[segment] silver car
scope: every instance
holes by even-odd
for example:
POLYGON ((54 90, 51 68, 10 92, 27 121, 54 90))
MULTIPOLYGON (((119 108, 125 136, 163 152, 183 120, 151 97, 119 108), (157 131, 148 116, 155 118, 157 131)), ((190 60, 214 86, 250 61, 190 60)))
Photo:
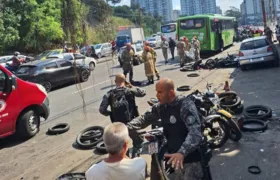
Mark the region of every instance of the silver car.
POLYGON ((239 61, 241 70, 245 70, 248 65, 260 63, 269 62, 273 62, 276 67, 279 63, 277 50, 271 45, 270 45, 265 36, 261 36, 261 37, 250 38, 245 40, 241 43, 239 54, 239 61))

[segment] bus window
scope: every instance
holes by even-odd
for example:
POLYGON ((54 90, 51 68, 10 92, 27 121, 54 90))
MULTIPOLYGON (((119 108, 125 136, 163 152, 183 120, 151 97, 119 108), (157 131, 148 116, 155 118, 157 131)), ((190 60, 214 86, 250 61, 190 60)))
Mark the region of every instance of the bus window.
POLYGON ((181 20, 180 23, 180 29, 197 29, 201 28, 205 26, 205 20, 202 18, 199 18, 195 19, 191 19, 181 20))
POLYGON ((170 24, 172 25, 166 25, 161 27, 161 31, 162 33, 166 33, 175 32, 176 30, 176 25, 174 24, 170 24))

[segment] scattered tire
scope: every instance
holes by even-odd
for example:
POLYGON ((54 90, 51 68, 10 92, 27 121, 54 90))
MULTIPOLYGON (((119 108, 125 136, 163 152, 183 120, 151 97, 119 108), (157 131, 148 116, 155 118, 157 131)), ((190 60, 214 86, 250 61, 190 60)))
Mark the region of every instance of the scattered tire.
POLYGON ((236 116, 237 115, 242 114, 244 109, 244 105, 242 104, 240 104, 236 109, 232 109, 232 110, 236 116))
POLYGON ((200 75, 196 73, 192 73, 187 75, 189 77, 196 77, 200 76, 200 75))
POLYGON ((83 70, 81 73, 80 80, 81 82, 85 82, 89 79, 90 73, 88 70, 83 70))
POLYGON ((265 131, 267 128, 267 123, 263 121, 255 119, 249 119, 245 121, 244 120, 242 130, 245 131, 251 132, 256 131, 265 131))
POLYGON ((266 106, 260 105, 252 105, 254 106, 249 106, 245 108, 243 113, 245 117, 245 118, 252 119, 260 119, 264 120, 268 119, 272 117, 272 109, 266 106), (263 114, 259 114, 260 111, 264 112, 263 114))
POLYGON ((99 153, 106 154, 107 154, 107 151, 105 147, 104 141, 101 142, 96 145, 96 149, 99 153))
POLYGON ((66 173, 68 174, 64 174, 57 178, 56 180, 86 180, 85 173, 66 173))
POLYGON ((93 126, 88 128, 87 128, 80 132, 77 137, 76 140, 77 145, 81 148, 84 149, 91 149, 95 147, 98 143, 102 141, 102 136, 105 128, 98 126, 93 126), (98 133, 98 132, 88 135, 89 134, 85 134, 93 129, 99 129, 99 127, 101 131, 101 133, 98 133), (102 128, 102 131, 101 129, 102 128))
POLYGON ((60 123, 48 129, 47 133, 50 135, 52 135, 61 134, 66 132, 70 129, 70 125, 69 125, 66 123, 60 123))
POLYGON ((191 87, 186 85, 187 86, 181 86, 177 88, 177 91, 182 91, 180 92, 184 91, 188 91, 192 88, 191 87))
POLYGON ((104 132, 104 128, 100 126, 92 126, 90 127, 89 127, 85 129, 80 132, 81 136, 81 139, 82 141, 89 140, 96 138, 101 138, 104 132))
POLYGON ((22 114, 17 122, 16 131, 19 137, 28 138, 30 138, 36 135, 39 131, 40 122, 40 118, 38 114, 35 110, 30 110, 26 111, 22 114))
POLYGON ((234 101, 230 104, 225 102, 225 101, 227 97, 220 98, 220 106, 225 109, 228 108, 232 109, 233 108, 237 108, 241 103, 241 99, 238 95, 235 99, 234 97, 234 101))
POLYGON ((193 66, 183 66, 185 67, 181 68, 180 69, 181 72, 185 72, 194 71, 194 70, 193 66))
POLYGON ((213 59, 208 59, 205 64, 205 67, 209 69, 214 69, 215 68, 217 64, 215 60, 213 59))
POLYGON ((223 92, 218 94, 218 97, 221 98, 228 96, 231 96, 235 98, 237 95, 237 93, 233 91, 226 91, 228 92, 223 92))

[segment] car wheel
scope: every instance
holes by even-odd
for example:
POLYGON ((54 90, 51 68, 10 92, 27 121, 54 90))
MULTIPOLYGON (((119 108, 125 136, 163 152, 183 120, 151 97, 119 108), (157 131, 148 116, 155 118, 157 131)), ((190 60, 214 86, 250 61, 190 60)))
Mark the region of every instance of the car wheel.
POLYGON ((92 61, 89 65, 90 70, 93 71, 95 69, 95 65, 92 61))
POLYGON ((89 78, 90 73, 86 70, 83 70, 81 73, 81 82, 86 82, 89 78))
POLYGON ((46 81, 42 83, 42 86, 47 90, 45 91, 50 92, 52 88, 52 84, 48 81, 46 81))
POLYGON ((101 53, 98 53, 97 55, 99 59, 103 57, 102 56, 101 53))
POLYGON ((39 132, 40 118, 36 111, 32 110, 27 110, 29 111, 24 112, 20 117, 17 123, 17 130, 16 128, 17 134, 21 137, 28 138, 32 137, 38 133, 39 132))

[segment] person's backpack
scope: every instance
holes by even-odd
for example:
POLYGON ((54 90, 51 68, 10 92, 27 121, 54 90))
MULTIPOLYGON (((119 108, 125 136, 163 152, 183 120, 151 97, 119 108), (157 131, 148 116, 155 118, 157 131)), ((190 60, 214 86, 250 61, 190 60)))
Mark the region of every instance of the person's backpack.
POLYGON ((113 122, 121 122, 126 124, 134 118, 133 114, 133 110, 135 105, 135 101, 133 101, 134 97, 133 96, 128 90, 129 89, 116 89, 114 90, 113 90, 110 97, 111 107, 111 113, 112 111, 111 117, 113 120, 113 122))

